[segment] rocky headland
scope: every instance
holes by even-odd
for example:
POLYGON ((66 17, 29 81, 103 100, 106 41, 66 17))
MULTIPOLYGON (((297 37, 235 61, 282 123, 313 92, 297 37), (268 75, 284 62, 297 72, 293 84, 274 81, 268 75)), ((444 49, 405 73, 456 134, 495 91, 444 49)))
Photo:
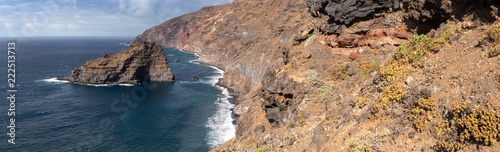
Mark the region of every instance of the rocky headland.
POLYGON ((103 54, 98 59, 87 61, 79 67, 72 70, 70 76, 62 77, 57 79, 68 81, 73 83, 94 85, 99 84, 124 84, 135 85, 140 83, 149 81, 166 82, 170 82, 174 81, 174 76, 170 68, 168 68, 168 63, 165 55, 160 45, 157 45, 153 42, 143 42, 135 41, 127 48, 113 55, 103 54))
POLYGON ((236 137, 212 151, 458 151, 494 151, 500 148, 498 142, 500 135, 500 57, 500 25, 498 14, 499 2, 488 0, 473 1, 469 0, 389 0, 385 1, 363 0, 347 0, 341 1, 319 0, 235 0, 229 4, 204 8, 196 12, 177 17, 147 30, 137 37, 136 41, 154 42, 166 47, 173 47, 200 54, 199 61, 224 68, 225 72, 221 84, 232 89, 238 97, 234 112, 238 115, 236 137))

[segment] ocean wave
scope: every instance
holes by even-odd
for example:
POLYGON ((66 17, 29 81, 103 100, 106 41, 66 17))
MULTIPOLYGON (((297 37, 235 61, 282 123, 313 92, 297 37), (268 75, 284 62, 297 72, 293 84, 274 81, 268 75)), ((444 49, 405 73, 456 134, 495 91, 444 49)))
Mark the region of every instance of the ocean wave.
POLYGON ((54 78, 49 78, 41 80, 39 80, 43 82, 54 83, 69 83, 69 81, 62 80, 58 80, 55 76, 54 78))
POLYGON ((229 102, 229 98, 233 98, 229 94, 228 89, 218 85, 217 84, 220 78, 222 78, 224 71, 214 66, 208 66, 216 70, 213 74, 217 74, 213 76, 208 76, 205 78, 210 78, 212 85, 222 91, 221 96, 216 100, 215 104, 217 108, 216 112, 213 116, 209 117, 207 122, 206 127, 210 129, 209 133, 207 135, 206 139, 207 143, 210 148, 214 148, 223 143, 229 140, 235 136, 235 131, 236 129, 233 123, 232 111, 230 110, 235 106, 229 102))
POLYGON ((199 79, 201 80, 185 81, 175 81, 182 84, 207 84, 212 85, 218 82, 216 81, 218 80, 210 79, 199 79))
MULTIPOLYGON (((78 83, 76 84, 83 85, 97 87, 103 87, 120 86, 136 86, 133 84, 84 84, 78 83)), ((36 81, 38 82, 42 82, 58 84, 65 83, 69 83, 69 81, 62 80, 58 80, 55 76, 54 78, 49 78, 41 80, 36 81)))
POLYGON ((126 87, 137 86, 133 84, 80 84, 78 85, 83 85, 97 87, 104 87, 119 86, 128 86, 126 87))
MULTIPOLYGON (((224 71, 221 69, 215 66, 212 66, 210 65, 208 66, 216 70, 215 73, 218 74, 222 74, 223 76, 224 71)), ((222 78, 222 76, 219 77, 222 78)))
POLYGON ((128 46, 126 47, 130 46, 131 42, 126 42, 128 43, 119 43, 119 45, 128 46))
POLYGON ((195 60, 192 60, 188 62, 196 64, 200 65, 200 63, 195 60))
POLYGON ((190 52, 186 51, 182 49, 179 49, 179 51, 186 53, 193 54, 197 57, 199 57, 199 54, 198 53, 190 52))

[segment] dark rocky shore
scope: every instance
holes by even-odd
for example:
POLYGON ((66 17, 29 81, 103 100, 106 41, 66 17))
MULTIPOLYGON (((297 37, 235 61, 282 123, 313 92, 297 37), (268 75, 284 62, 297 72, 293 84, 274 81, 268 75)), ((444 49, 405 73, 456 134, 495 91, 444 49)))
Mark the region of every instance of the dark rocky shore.
POLYGON ((174 81, 174 76, 170 68, 168 68, 168 63, 165 55, 161 47, 153 42, 142 42, 136 41, 127 48, 113 55, 104 54, 98 59, 88 61, 79 67, 72 70, 71 75, 64 77, 59 77, 58 79, 80 84, 131 84, 133 85, 149 81, 166 82, 170 82, 174 81))

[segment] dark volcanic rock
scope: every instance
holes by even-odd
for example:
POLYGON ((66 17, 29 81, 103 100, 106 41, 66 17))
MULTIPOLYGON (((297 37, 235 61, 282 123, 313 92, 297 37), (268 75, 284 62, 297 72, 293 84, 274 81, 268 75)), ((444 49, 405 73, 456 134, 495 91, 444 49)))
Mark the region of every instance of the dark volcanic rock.
POLYGON ((86 84, 136 84, 147 81, 169 82, 174 80, 174 77, 168 65, 167 60, 161 47, 155 43, 143 42, 134 42, 127 48, 113 55, 103 54, 100 58, 86 62, 82 65, 72 71, 70 76, 58 78, 60 80, 66 80, 73 83, 86 84))
POLYGON ((355 19, 363 18, 379 10, 386 10, 392 7, 399 8, 399 0, 307 0, 307 5, 310 9, 310 13, 314 16, 319 16, 320 14, 324 14, 330 16, 329 23, 324 29, 327 33, 335 33, 339 34, 342 30, 342 26, 351 24, 355 19))
POLYGON ((454 18, 460 19, 470 12, 474 12, 477 18, 486 21, 493 21, 496 19, 489 13, 493 10, 489 7, 493 5, 498 7, 500 4, 498 1, 486 0, 306 0, 309 11, 314 17, 320 17, 321 14, 327 15, 329 18, 328 22, 321 28, 322 31, 329 34, 341 34, 345 28, 350 26, 355 22, 363 20, 368 20, 373 19, 373 14, 378 13, 386 13, 399 9, 405 10, 405 17, 410 24, 409 27, 414 28, 419 27, 421 31, 436 27, 441 23, 449 19, 454 18), (429 24, 423 26, 433 26, 431 27, 422 27, 422 23, 429 24))

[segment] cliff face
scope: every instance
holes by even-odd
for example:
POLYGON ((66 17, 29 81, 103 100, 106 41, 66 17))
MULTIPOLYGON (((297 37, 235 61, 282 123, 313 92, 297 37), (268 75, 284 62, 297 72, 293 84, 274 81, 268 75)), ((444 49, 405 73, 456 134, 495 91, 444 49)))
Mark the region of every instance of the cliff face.
MULTIPOLYGON (((234 110, 238 116, 236 137, 212 151, 414 151, 467 149, 472 151, 477 150, 477 141, 469 135, 465 142, 456 136, 464 133, 464 127, 451 122, 464 121, 466 114, 472 113, 472 105, 461 111, 464 115, 456 116, 449 113, 464 101, 471 102, 474 107, 487 107, 498 111, 500 106, 497 102, 500 94, 500 59, 483 54, 499 54, 494 51, 497 43, 495 36, 484 36, 479 40, 480 35, 495 35, 496 31, 491 24, 498 15, 497 2, 490 1, 446 0, 441 1, 421 0, 391 0, 383 1, 361 0, 346 0, 341 2, 324 0, 236 0, 230 4, 204 8, 199 11, 173 19, 147 30, 135 39, 139 41, 155 42, 168 47, 175 47, 200 54, 199 61, 221 67, 226 71, 222 84, 236 91, 238 103, 234 110), (459 76, 460 67, 468 67, 467 76, 459 76), (468 51, 457 51, 458 47, 468 51), (481 77, 471 74, 482 73, 481 77)), ((497 144, 492 146, 481 146, 482 150, 492 150, 499 148, 497 144)))
POLYGON ((199 11, 176 18, 149 29, 137 37, 137 40, 155 42, 164 46, 175 47, 201 54, 199 61, 222 67, 226 70, 223 83, 239 92, 245 93, 250 91, 252 86, 256 86, 260 84, 265 74, 273 68, 284 63, 286 48, 278 46, 285 46, 289 41, 291 37, 305 21, 301 20, 307 9, 303 3, 291 0, 289 1, 279 0, 274 2, 268 1, 236 1, 230 4, 220 6, 206 7, 199 11), (280 9, 282 8, 288 8, 288 10, 280 9))
POLYGON ((58 78, 59 79, 81 84, 136 84, 147 81, 169 82, 175 80, 172 72, 168 67, 168 63, 161 47, 161 46, 148 42, 138 42, 136 41, 127 48, 113 55, 103 54, 100 58, 86 62, 82 65, 72 71, 70 76, 58 78))

